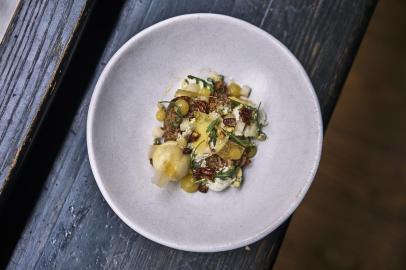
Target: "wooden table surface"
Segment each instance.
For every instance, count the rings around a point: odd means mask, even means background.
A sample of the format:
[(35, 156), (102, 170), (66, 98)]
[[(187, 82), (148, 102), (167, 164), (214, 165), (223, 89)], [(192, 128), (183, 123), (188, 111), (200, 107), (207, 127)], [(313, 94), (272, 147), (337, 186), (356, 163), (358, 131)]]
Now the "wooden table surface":
[[(5, 35), (6, 42), (0, 46), (0, 120), (2, 137), (0, 147), (1, 183), (8, 182), (7, 192), (0, 193), (0, 235), (1, 263), (11, 269), (257, 269), (272, 268), (289, 222), (286, 222), (265, 238), (250, 246), (249, 252), (243, 248), (227, 252), (211, 253), (196, 253), (174, 250), (155, 243), (134, 232), (117, 217), (102, 198), (91, 173), (86, 150), (85, 130), (87, 109), (94, 86), (105, 64), (122, 44), (139, 31), (161, 20), (182, 14), (201, 12), (221, 13), (240, 18), (260, 27), (273, 35), (290, 48), (303, 65), (310, 76), (320, 102), (325, 127), (328, 122), (375, 5), (376, 0), (328, 0), (276, 0), (264, 1), (254, 0), (214, 1), (181, 0), (175, 1), (155, 0), (99, 1), (93, 7), (93, 1), (40, 1), (24, 1), (18, 11), (12, 31), (17, 33)], [(16, 28), (29, 29), (32, 24), (43, 30), (22, 31)], [(27, 101), (15, 108), (14, 99)], [(91, 10), (89, 21), (82, 17)], [(86, 28), (79, 41), (81, 29), (86, 23)], [(65, 76), (54, 76), (60, 72), (66, 70)], [(55, 30), (55, 37), (46, 35)], [(34, 65), (36, 57), (42, 61)], [(72, 46), (79, 40), (78, 47)]]
[(81, 31), (86, 22), (88, 12), (91, 7), (91, 1), (83, 0), (56, 0), (51, 2), (37, 1), (21, 1), (0, 45), (0, 205), (10, 181), (12, 182), (30, 147), (31, 141), (48, 106), (51, 102), (61, 77), (66, 68)]

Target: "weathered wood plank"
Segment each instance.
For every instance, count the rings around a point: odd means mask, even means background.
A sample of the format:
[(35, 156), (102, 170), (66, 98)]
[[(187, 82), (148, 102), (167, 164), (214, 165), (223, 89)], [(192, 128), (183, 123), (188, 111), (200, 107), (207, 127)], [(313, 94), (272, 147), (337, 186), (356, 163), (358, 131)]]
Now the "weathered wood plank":
[(94, 74), (94, 78), (85, 90), (85, 95), (67, 136), (44, 186), (36, 206), (16, 248), (8, 269), (51, 269), (55, 268), (70, 269), (266, 269), (272, 266), (286, 228), (286, 223), (267, 237), (251, 246), (251, 251), (240, 249), (228, 252), (212, 253), (195, 253), (178, 251), (160, 245), (148, 240), (134, 232), (118, 219), (105, 202), (97, 188), (90, 169), (86, 151), (85, 128), (87, 110), (93, 88), (103, 67), (117, 49), (133, 35), (149, 25), (172, 16), (192, 12), (213, 12), (227, 14), (247, 20), (273, 34), (289, 47), (304, 65), (310, 76), (315, 87), (322, 107), (324, 123), (327, 124), (339, 93), (375, 5), (375, 0), (345, 1), (330, 1), (272, 0), (268, 2), (256, 0), (216, 1), (176, 1), (154, 0), (150, 1), (128, 0), (123, 8), (114, 32), (109, 41)]
[(73, 0), (61, 1), (22, 1), (18, 10), (0, 46), (0, 200), (5, 187), (15, 174), (23, 159), (47, 106), (52, 99), (53, 93), (64, 71), (63, 67), (68, 61), (87, 16), (93, 0)]

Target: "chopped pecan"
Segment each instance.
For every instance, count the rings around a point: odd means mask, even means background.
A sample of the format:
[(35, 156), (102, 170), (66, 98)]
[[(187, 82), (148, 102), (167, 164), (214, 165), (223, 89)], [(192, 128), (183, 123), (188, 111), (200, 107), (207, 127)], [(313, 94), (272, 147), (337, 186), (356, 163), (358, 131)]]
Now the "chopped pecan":
[(236, 125), (236, 119), (234, 118), (229, 117), (231, 118), (224, 118), (223, 121), (224, 125), (228, 126), (229, 127), (235, 127)]
[(165, 142), (170, 141), (176, 141), (179, 132), (179, 128), (164, 128), (164, 132), (163, 137)]
[(214, 169), (214, 170), (218, 170), (222, 168), (227, 165), (227, 161), (226, 161), (219, 156), (220, 155), (214, 154), (205, 159), (207, 166)]
[(210, 97), (208, 107), (209, 105), (209, 112), (216, 111), (220, 108), (231, 105), (230, 104), (230, 101), (227, 96), (228, 95), (219, 94), (215, 96), (217, 97)]
[(182, 150), (183, 154), (188, 154), (192, 153), (192, 149), (187, 147), (183, 148), (183, 152)]
[(241, 108), (239, 113), (241, 118), (244, 123), (249, 124), (250, 124), (250, 123), (252, 119), (252, 110), (246, 107), (243, 107)]
[(193, 175), (196, 179), (203, 179), (203, 178), (211, 180), (214, 178), (215, 174), (215, 169), (208, 167), (201, 167), (194, 170)]
[(188, 142), (193, 142), (197, 141), (200, 136), (200, 134), (198, 132), (194, 131), (189, 135), (188, 140)]
[(244, 153), (240, 159), (236, 161), (235, 162), (235, 166), (241, 167), (242, 168), (250, 164), (251, 162), (252, 161), (248, 158), (246, 153)]
[(204, 113), (208, 113), (209, 111), (209, 107), (207, 102), (202, 100), (196, 100), (194, 101), (194, 105), (196, 109), (196, 110)]
[(204, 185), (199, 185), (198, 190), (200, 191), (198, 192), (207, 193), (208, 191), (208, 186)]
[(225, 86), (226, 86), (223, 80), (219, 80), (214, 83), (214, 87), (215, 93), (225, 93), (226, 91)]
[(182, 120), (182, 118), (177, 114), (176, 109), (171, 103), (167, 108), (166, 111), (166, 119), (165, 117), (163, 128), (164, 132), (163, 137), (165, 142), (168, 141), (175, 141), (177, 138), (180, 131), (179, 126)]

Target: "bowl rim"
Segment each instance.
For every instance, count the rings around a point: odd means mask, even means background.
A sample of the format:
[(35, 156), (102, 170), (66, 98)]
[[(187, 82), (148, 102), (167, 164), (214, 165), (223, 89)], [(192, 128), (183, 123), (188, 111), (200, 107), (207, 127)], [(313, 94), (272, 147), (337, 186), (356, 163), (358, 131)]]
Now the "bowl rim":
[[(240, 248), (253, 243), (263, 238), (276, 229), (286, 220), (291, 216), (294, 211), (299, 205), (303, 199), (315, 177), (321, 157), (323, 137), (323, 125), (320, 106), (316, 93), (309, 77), (302, 65), (289, 49), (273, 36), (262, 29), (250, 23), (240, 19), (226, 15), (210, 13), (192, 13), (169, 18), (144, 29), (136, 34), (123, 44), (114, 54), (108, 62), (101, 73), (93, 91), (88, 111), (86, 127), (86, 137), (87, 147), (90, 165), (92, 171), (97, 185), (107, 203), (124, 223), (136, 232), (153, 241), (174, 249), (196, 252), (217, 252), (230, 250)], [(221, 245), (184, 245), (162, 239), (148, 232), (125, 216), (114, 202), (104, 185), (96, 163), (93, 139), (93, 130), (92, 128), (97, 107), (97, 102), (102, 90), (102, 87), (106, 78), (110, 71), (121, 55), (138, 41), (151, 32), (158, 30), (174, 22), (185, 21), (202, 17), (214, 20), (219, 20), (245, 28), (267, 39), (276, 46), (297, 66), (298, 70), (308, 86), (315, 108), (317, 127), (317, 149), (313, 166), (307, 175), (301, 190), (280, 217), (270, 224), (264, 229), (251, 237), (232, 242), (228, 242)]]

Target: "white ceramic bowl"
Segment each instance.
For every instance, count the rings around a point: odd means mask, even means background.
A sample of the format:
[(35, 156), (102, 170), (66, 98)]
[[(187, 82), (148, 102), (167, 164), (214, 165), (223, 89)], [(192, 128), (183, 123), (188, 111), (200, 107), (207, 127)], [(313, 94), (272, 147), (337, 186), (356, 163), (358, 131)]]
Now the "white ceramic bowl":
[[(152, 26), (139, 33), (122, 46), (107, 64), (95, 88), (88, 113), (87, 140), (90, 162), (97, 183), (105, 199), (118, 216), (130, 227), (147, 238), (167, 246), (183, 250), (205, 252), (222, 251), (245, 246), (265, 236), (279, 226), (294, 210), (303, 198), (313, 179), (319, 162), (322, 143), (322, 123), (318, 101), (310, 81), (301, 65), (288, 49), (272, 36), (249, 23), (227, 16), (211, 14), (192, 14), (172, 18)], [(210, 69), (232, 77), (239, 82), (253, 87), (251, 99), (257, 102), (261, 101), (271, 123), (265, 129), (269, 139), (259, 145), (258, 153), (251, 166), (245, 170), (245, 179), (241, 189), (230, 188), (224, 192), (186, 193), (174, 182), (162, 190), (151, 183), (152, 170), (148, 158), (148, 149), (152, 142), (151, 129), (160, 124), (154, 119), (157, 101), (171, 99), (182, 78), (189, 74), (205, 76)]]

